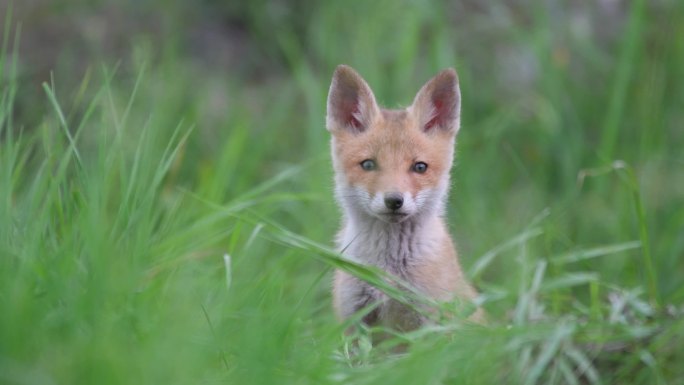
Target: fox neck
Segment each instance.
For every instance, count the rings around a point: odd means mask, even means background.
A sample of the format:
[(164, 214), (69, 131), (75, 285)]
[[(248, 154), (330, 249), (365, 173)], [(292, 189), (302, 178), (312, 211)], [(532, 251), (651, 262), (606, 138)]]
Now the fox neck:
[(399, 223), (390, 223), (350, 208), (345, 209), (344, 225), (338, 240), (338, 245), (344, 254), (361, 263), (373, 265), (388, 270), (393, 273), (406, 276), (412, 265), (417, 263), (422, 256), (428, 255), (441, 244), (445, 235), (442, 216), (444, 209), (443, 203), (439, 202), (429, 211), (416, 214)]

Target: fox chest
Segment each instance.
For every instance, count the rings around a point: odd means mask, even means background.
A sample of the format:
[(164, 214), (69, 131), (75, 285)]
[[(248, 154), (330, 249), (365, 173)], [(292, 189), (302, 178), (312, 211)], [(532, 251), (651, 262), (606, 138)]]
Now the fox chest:
[(355, 229), (344, 231), (348, 235), (341, 238), (339, 246), (343, 253), (353, 259), (379, 268), (389, 273), (397, 276), (405, 280), (411, 280), (411, 268), (421, 260), (424, 255), (434, 252), (430, 238), (420, 238), (415, 223), (405, 223), (386, 228), (377, 229), (373, 228), (363, 230)]
[[(387, 273), (398, 278), (428, 297), (438, 301), (450, 301), (454, 295), (454, 285), (458, 276), (457, 262), (448, 252), (451, 244), (440, 223), (424, 223), (407, 221), (395, 226), (380, 225), (374, 226), (352, 226), (348, 223), (338, 235), (338, 248), (352, 260), (381, 269)], [(369, 305), (375, 304), (374, 310), (365, 315), (364, 320), (367, 324), (374, 325), (379, 324), (402, 330), (410, 330), (423, 324), (425, 320), (410, 307), (391, 299), (379, 289), (342, 271), (336, 273), (333, 298), (338, 316), (344, 320)]]
[[(366, 282), (341, 271), (337, 271), (335, 281), (335, 301), (338, 313), (342, 318), (346, 318), (365, 308), (367, 312), (363, 317), (363, 321), (368, 325), (381, 325), (397, 330), (413, 330), (424, 323), (423, 317), (411, 308), (397, 301), (390, 298), (380, 290)], [(344, 254), (365, 264), (375, 266), (413, 286), (420, 290), (422, 284), (415, 279), (414, 271), (420, 267), (421, 253), (429, 252), (423, 245), (410, 236), (410, 231), (390, 233), (375, 237), (370, 234), (362, 234), (344, 250)], [(372, 304), (372, 310), (367, 309)]]

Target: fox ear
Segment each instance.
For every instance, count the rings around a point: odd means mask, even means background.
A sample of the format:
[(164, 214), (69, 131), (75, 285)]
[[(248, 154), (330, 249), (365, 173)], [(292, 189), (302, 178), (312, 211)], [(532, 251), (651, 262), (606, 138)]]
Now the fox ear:
[(326, 124), (328, 130), (332, 132), (339, 129), (343, 129), (350, 130), (356, 133), (363, 132), (368, 128), (379, 111), (375, 98), (369, 86), (364, 80), (355, 70), (348, 66), (344, 65), (339, 65), (334, 72), (328, 96)]
[(457, 74), (454, 69), (450, 68), (442, 71), (426, 83), (417, 94), (411, 107), (419, 122), (423, 131), (428, 132), (438, 129), (456, 133), (458, 132), (460, 124), (460, 92)]

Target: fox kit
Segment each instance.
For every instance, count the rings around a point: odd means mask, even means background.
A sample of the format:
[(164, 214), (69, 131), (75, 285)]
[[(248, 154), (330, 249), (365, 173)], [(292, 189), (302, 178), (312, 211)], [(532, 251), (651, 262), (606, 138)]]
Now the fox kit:
[[(435, 301), (472, 300), (478, 294), (465, 278), (458, 261), (456, 252), (443, 219), (450, 181), (450, 174), (454, 153), (455, 139), (460, 124), (460, 94), (457, 75), (453, 69), (443, 70), (422, 87), (409, 108), (396, 110), (380, 109), (368, 84), (349, 66), (339, 65), (334, 73), (328, 96), (326, 126), (332, 135), (331, 148), (335, 179), (335, 196), (343, 212), (342, 228), (337, 239), (337, 247), (350, 259), (363, 264), (375, 266), (401, 279)], [(362, 319), (368, 326), (379, 325), (402, 331), (415, 329), (426, 322), (425, 318), (408, 307), (388, 298), (382, 291), (338, 269), (334, 277), (333, 303), (338, 317), (344, 319), (371, 304), (380, 304)], [(479, 311), (472, 318), (481, 318)]]

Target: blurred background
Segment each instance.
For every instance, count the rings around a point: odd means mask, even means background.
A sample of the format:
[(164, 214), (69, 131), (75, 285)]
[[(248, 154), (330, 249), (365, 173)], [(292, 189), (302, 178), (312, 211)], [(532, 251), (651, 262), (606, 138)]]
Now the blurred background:
[[(336, 64), (351, 64), (370, 83), (380, 104), (392, 108), (407, 106), (422, 84), (444, 67), (457, 68), (462, 94), (462, 117), (448, 218), (464, 265), (483, 292), (516, 291), (520, 258), (504, 256), (475, 267), (484, 256), (532, 228), (541, 229), (525, 251), (540, 259), (584, 248), (639, 241), (652, 257), (658, 296), (664, 304), (684, 301), (684, 53), (684, 2), (676, 0), (516, 1), (349, 1), (89, 0), (4, 0), (0, 2), (1, 40), (9, 49), (4, 61), (16, 63), (16, 95), (12, 106), (14, 131), (35, 132), (57, 125), (58, 117), (45, 89), (51, 88), (71, 130), (87, 119), (77, 144), (83, 158), (96, 160), (108, 148), (98, 138), (118, 131), (122, 115), (127, 130), (120, 148), (124, 163), (134, 158), (143, 127), (155, 127), (143, 152), (161, 157), (176, 127), (193, 130), (168, 170), (159, 199), (167, 203), (188, 195), (206, 204), (205, 214), (277, 179), (276, 193), (249, 220), (272, 220), (321, 244), (331, 244), (340, 217), (332, 197), (332, 178), (324, 116), (328, 85)], [(310, 311), (331, 322), (327, 276), (321, 280), (322, 266), (266, 241), (242, 253), (237, 245), (251, 244), (258, 225), (245, 227), (241, 234), (215, 224), (210, 234), (181, 251), (203, 261), (205, 254), (233, 253), (238, 288), (278, 277), (283, 292), (295, 299), (313, 285)], [(618, 255), (583, 261), (572, 269), (597, 272), (606, 286), (640, 287), (646, 270), (643, 248), (629, 248)], [(511, 303), (505, 300), (488, 305), (494, 317), (507, 318)], [(584, 287), (559, 295), (559, 303), (591, 295)], [(222, 261), (212, 260), (204, 272), (220, 281)], [(98, 96), (106, 107), (92, 115), (88, 104)], [(54, 142), (65, 148), (68, 139), (54, 133)], [(182, 225), (202, 223), (196, 215)], [(156, 259), (141, 265), (156, 268)], [(26, 171), (38, 173), (29, 161)]]

